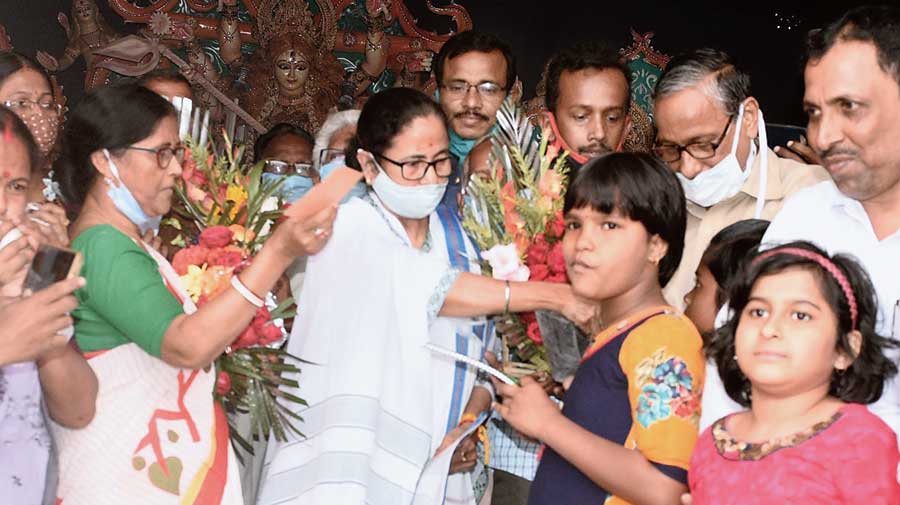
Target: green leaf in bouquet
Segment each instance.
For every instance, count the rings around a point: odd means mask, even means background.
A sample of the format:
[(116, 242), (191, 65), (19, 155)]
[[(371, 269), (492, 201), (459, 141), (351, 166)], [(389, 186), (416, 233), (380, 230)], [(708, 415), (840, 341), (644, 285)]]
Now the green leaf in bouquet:
[(170, 245), (181, 248), (186, 248), (187, 246), (185, 239), (183, 234), (179, 234), (169, 242), (169, 246)]
[(270, 314), (273, 320), (276, 319), (284, 319), (296, 316), (296, 311), (290, 310), (295, 303), (293, 297), (288, 297), (280, 302), (274, 309), (270, 310)]

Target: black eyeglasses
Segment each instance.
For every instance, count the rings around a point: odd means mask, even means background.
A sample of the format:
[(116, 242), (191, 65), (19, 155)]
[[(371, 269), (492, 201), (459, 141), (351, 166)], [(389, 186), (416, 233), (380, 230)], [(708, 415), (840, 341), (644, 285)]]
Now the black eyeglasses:
[(344, 155), (344, 149), (329, 148), (325, 148), (320, 151), (319, 156), (319, 166), (320, 168), (324, 166), (338, 158)]
[(699, 160), (708, 159), (714, 157), (718, 148), (722, 143), (735, 116), (733, 113), (729, 119), (723, 131), (716, 141), (712, 142), (698, 142), (689, 144), (684, 146), (675, 144), (658, 144), (653, 147), (653, 151), (663, 162), (670, 163), (680, 162), (683, 151), (687, 151), (694, 159)]
[(310, 163), (302, 162), (291, 163), (280, 160), (271, 159), (265, 161), (264, 172), (280, 175), (294, 175), (306, 177), (318, 183), (320, 179), (319, 173)]
[(23, 99), (9, 100), (2, 102), (4, 106), (15, 111), (32, 111), (36, 106), (40, 112), (51, 112), (60, 113), (62, 109), (62, 106), (56, 103), (53, 97), (47, 96), (37, 100)]
[(503, 98), (505, 93), (506, 89), (493, 82), (487, 81), (476, 84), (471, 84), (465, 81), (454, 81), (442, 85), (443, 90), (450, 98), (457, 99), (466, 95), (470, 89), (474, 87), (482, 98), (492, 100), (498, 100)]
[(389, 162), (400, 167), (401, 171), (401, 175), (404, 179), (412, 181), (417, 181), (424, 178), (429, 168), (434, 167), (435, 174), (439, 177), (447, 178), (453, 173), (455, 167), (455, 163), (453, 158), (449, 156), (431, 161), (421, 159), (403, 162), (398, 162), (378, 153), (377, 157)]
[(186, 149), (182, 144), (176, 144), (178, 145), (158, 148), (150, 148), (135, 146), (129, 146), (124, 149), (129, 150), (134, 150), (153, 153), (156, 153), (157, 162), (160, 169), (167, 169), (173, 158), (178, 160), (179, 164), (183, 164), (185, 159)]

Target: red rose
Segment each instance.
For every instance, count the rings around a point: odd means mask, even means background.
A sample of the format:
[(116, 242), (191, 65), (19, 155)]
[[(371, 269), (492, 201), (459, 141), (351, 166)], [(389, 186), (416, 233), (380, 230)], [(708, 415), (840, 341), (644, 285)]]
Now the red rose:
[(538, 236), (528, 249), (526, 254), (527, 258), (527, 265), (531, 268), (535, 265), (546, 264), (548, 255), (550, 251), (550, 247), (543, 236)]
[(546, 280), (550, 273), (549, 267), (545, 264), (537, 264), (528, 266), (530, 270), (530, 274), (529, 281), (542, 281)]
[(216, 393), (219, 395), (226, 395), (231, 389), (231, 379), (229, 374), (224, 371), (219, 371), (216, 382)]
[(264, 306), (259, 308), (254, 316), (253, 320), (251, 321), (251, 325), (258, 330), (262, 328), (262, 326), (271, 321), (271, 315), (267, 307)]
[(526, 327), (532, 323), (536, 323), (536, 316), (534, 312), (526, 312), (520, 314), (520, 320)]
[(566, 263), (561, 242), (557, 242), (551, 249), (548, 255), (547, 263), (552, 273), (557, 274), (565, 274), (566, 270)]
[(230, 250), (216, 249), (209, 252), (207, 261), (211, 266), (234, 267), (238, 266), (243, 260), (242, 252)]
[(528, 325), (527, 330), (527, 335), (535, 344), (542, 345), (543, 341), (542, 337), (538, 323), (535, 321)]
[(269, 323), (264, 325), (260, 334), (259, 341), (259, 345), (268, 345), (278, 341), (282, 338), (282, 330), (272, 322)]
[(231, 346), (233, 350), (254, 346), (258, 344), (259, 337), (253, 325), (249, 325), (238, 337), (232, 344)]
[(178, 251), (173, 258), (172, 265), (176, 272), (180, 275), (185, 275), (190, 265), (201, 266), (206, 262), (209, 254), (209, 249), (202, 246), (192, 246)]
[(559, 212), (556, 216), (548, 225), (547, 232), (551, 237), (556, 238), (562, 238), (566, 230), (565, 221), (562, 212)]
[(202, 231), (199, 238), (200, 245), (212, 249), (224, 247), (231, 243), (234, 234), (229, 228), (219, 225), (221, 226), (212, 226)]

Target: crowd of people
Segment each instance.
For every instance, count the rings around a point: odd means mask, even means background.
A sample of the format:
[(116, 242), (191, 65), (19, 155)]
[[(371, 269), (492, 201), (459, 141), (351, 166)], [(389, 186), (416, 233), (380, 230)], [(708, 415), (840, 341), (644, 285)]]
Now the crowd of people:
[[(295, 202), (341, 166), (362, 172), (362, 179), (340, 203), (308, 218), (281, 220), (255, 257), (220, 295), (199, 307), (190, 300), (158, 239), (161, 220), (170, 213), (186, 158), (171, 97), (192, 98), (191, 84), (177, 73), (153, 72), (136, 81), (93, 88), (63, 119), (51, 77), (20, 52), (0, 53), (0, 161), (0, 501), (18, 504), (498, 504), (900, 504), (900, 383), (900, 286), (894, 267), (900, 248), (900, 8), (860, 7), (808, 35), (804, 68), (807, 135), (788, 146), (770, 146), (761, 103), (751, 94), (751, 77), (723, 50), (702, 47), (671, 59), (652, 95), (655, 136), (651, 152), (628, 152), (624, 145), (632, 127), (630, 73), (615, 51), (596, 41), (563, 49), (548, 62), (539, 135), (566, 156), (570, 179), (564, 198), (562, 247), (568, 283), (510, 282), (481, 275), (479, 251), (460, 223), (468, 178), (493, 176), (488, 154), (502, 103), (522, 99), (512, 48), (492, 34), (467, 30), (450, 38), (435, 57), (436, 95), (397, 86), (372, 95), (361, 110), (333, 111), (316, 133), (280, 123), (258, 138), (252, 151), (285, 202)], [(249, 430), (241, 416), (230, 419), (215, 402), (216, 371), (212, 364), (251, 322), (265, 292), (294, 295), (299, 312), (284, 346), (302, 368), (297, 387), (282, 387), (307, 403), (284, 405), (297, 416), (298, 433), (251, 442), (253, 454), (235, 452), (228, 430)], [(528, 376), (511, 385), (426, 349), (430, 343), (497, 367), (503, 344), (490, 316), (539, 310), (555, 311), (588, 333), (592, 341), (573, 374), (558, 383)], [(43, 245), (76, 250), (85, 258), (78, 275), (35, 292), (23, 288), (32, 260)], [(435, 481), (432, 462), (451, 455)]]

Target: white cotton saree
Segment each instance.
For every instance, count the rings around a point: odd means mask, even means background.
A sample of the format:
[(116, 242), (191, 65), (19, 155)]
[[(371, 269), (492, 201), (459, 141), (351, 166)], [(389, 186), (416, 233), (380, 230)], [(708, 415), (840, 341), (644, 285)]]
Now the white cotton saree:
[[(467, 261), (477, 259), (477, 254), (454, 219), (442, 219), (436, 211), (430, 218), (429, 238), (423, 250), (414, 250), (398, 220), (386, 211), (373, 194), (352, 200), (339, 209), (332, 238), (321, 253), (309, 258), (298, 314), (288, 346), (289, 352), (310, 363), (301, 364), (300, 388), (290, 391), (308, 401), (309, 408), (293, 407), (304, 420), (296, 425), (305, 434), (282, 443), (271, 440), (258, 504), (263, 505), (288, 504), (395, 505), (412, 504), (423, 468), (450, 429), (456, 426), (476, 379), (474, 370), (430, 353), (422, 346), (429, 342), (481, 359), (482, 337), (477, 333), (477, 321), (436, 317), (445, 296), (460, 270), (478, 269), (475, 263), (459, 265), (460, 257)], [(448, 479), (446, 491), (447, 503), (475, 503), (470, 474), (455, 474)]]

